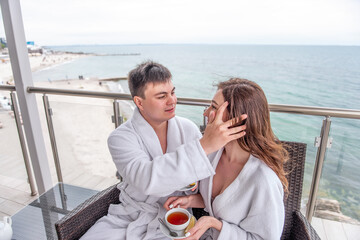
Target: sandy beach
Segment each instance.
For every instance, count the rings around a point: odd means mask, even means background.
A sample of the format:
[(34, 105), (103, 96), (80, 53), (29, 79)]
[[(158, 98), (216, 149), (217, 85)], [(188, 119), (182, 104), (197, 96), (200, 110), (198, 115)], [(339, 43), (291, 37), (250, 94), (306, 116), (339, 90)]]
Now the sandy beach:
[[(95, 188), (102, 189), (119, 181), (115, 177), (116, 169), (107, 147), (107, 138), (116, 126), (112, 123), (113, 107), (113, 101), (109, 99), (101, 99), (85, 97), (76, 97), (56, 95), (49, 95), (50, 106), (54, 115), (52, 116), (56, 140), (62, 172), (64, 177), (64, 182), (85, 187), (93, 187), (94, 182), (105, 178)], [(7, 156), (18, 161), (23, 161), (17, 134), (16, 126), (10, 110), (0, 107), (0, 122), (2, 122), (2, 128), (0, 128), (0, 139), (4, 140), (0, 146), (0, 152), (4, 153), (0, 159)], [(48, 82), (34, 82), (34, 86), (53, 88), (98, 91), (110, 91), (109, 86), (105, 83), (95, 78), (81, 80), (77, 79), (71, 80), (64, 80)], [(70, 61), (83, 56), (76, 54), (55, 54), (47, 57), (44, 61), (44, 56), (30, 56), (31, 69), (35, 71), (50, 67)], [(57, 180), (48, 130), (43, 104), (42, 94), (37, 94), (37, 103), (41, 121), (43, 134), (54, 184)], [(12, 76), (10, 62), (0, 63), (0, 76), (4, 83), (7, 81), (12, 84)], [(120, 111), (125, 119), (130, 119), (132, 112), (132, 103), (129, 101), (120, 101)], [(7, 91), (0, 91), (0, 97), (9, 96)], [(18, 176), (24, 178), (24, 171)], [(88, 176), (79, 178), (79, 175)], [(11, 135), (11, 141), (9, 141), (9, 136)], [(0, 172), (0, 174), (8, 174)]]
[[(33, 72), (58, 65), (75, 60), (76, 59), (81, 57), (85, 57), (88, 55), (82, 54), (60, 53), (61, 52), (57, 53), (52, 53), (40, 55), (41, 54), (35, 54), (29, 55), (30, 64), (32, 72)], [(0, 62), (0, 84), (4, 84), (7, 82), (11, 84), (13, 84), (12, 70), (11, 67), (10, 60), (7, 58), (2, 58)]]

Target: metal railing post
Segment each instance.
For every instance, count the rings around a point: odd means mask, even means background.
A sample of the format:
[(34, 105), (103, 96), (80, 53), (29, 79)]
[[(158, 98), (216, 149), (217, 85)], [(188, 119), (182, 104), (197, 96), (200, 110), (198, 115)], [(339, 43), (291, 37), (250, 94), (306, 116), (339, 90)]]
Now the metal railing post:
[(45, 93), (43, 96), (43, 100), (45, 112), (48, 128), (50, 139), (52, 149), (54, 160), (56, 170), (57, 174), (58, 181), (62, 183), (64, 181), (63, 180), (60, 163), (59, 158), (54, 130), (53, 126), (52, 117), (52, 110), (49, 103), (48, 96), (47, 97)]
[(31, 191), (31, 196), (33, 196), (37, 195), (37, 191), (35, 185), (36, 185), (35, 181), (30, 162), (28, 154), (26, 145), (25, 138), (21, 122), (21, 118), (15, 93), (11, 91), (10, 95), (16, 124), (20, 142), (21, 147), (23, 155), (25, 166)]
[(307, 206), (306, 216), (309, 222), (311, 222), (314, 213), (316, 202), (317, 193), (321, 176), (324, 161), (325, 157), (326, 149), (328, 145), (329, 135), (331, 123), (331, 119), (330, 116), (326, 116), (326, 117), (323, 121), (320, 138), (320, 142), (319, 147), (317, 153), (316, 160), (314, 168), (312, 181)]
[[(206, 116), (204, 114), (203, 116), (203, 125), (201, 125), (199, 126), (201, 134), (202, 133), (203, 134), (206, 128), (206, 127), (208, 120)], [(208, 108), (209, 107), (205, 107), (204, 112), (205, 114), (205, 112)]]
[(115, 99), (113, 103), (113, 110), (114, 112), (113, 121), (115, 124), (115, 128), (116, 128), (121, 125), (123, 121), (121, 116), (120, 114), (120, 110), (119, 103), (117, 99)]

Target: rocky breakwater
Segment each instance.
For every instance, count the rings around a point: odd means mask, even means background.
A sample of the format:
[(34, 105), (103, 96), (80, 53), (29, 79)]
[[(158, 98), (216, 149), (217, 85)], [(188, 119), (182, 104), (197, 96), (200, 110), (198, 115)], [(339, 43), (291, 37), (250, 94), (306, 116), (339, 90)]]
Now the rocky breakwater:
[(340, 204), (337, 200), (320, 198), (316, 200), (316, 206), (314, 216), (319, 218), (333, 220), (335, 221), (348, 223), (360, 225), (360, 222), (350, 217), (345, 215), (341, 212), (341, 208)]

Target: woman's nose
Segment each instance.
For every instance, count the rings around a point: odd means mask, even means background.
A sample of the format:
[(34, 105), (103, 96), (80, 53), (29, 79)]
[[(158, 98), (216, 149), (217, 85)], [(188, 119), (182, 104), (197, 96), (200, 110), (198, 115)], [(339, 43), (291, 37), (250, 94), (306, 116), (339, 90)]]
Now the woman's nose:
[(204, 112), (203, 115), (203, 116), (208, 117), (209, 113), (209, 109), (211, 108), (207, 107)]

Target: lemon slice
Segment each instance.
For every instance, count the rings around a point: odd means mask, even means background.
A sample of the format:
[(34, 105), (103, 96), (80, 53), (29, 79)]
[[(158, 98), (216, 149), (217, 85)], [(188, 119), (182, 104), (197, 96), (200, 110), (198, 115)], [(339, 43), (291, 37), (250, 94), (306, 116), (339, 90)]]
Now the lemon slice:
[(189, 224), (185, 229), (185, 234), (192, 228), (193, 228), (196, 222), (196, 220), (194, 216), (192, 216), (190, 220)]

